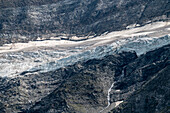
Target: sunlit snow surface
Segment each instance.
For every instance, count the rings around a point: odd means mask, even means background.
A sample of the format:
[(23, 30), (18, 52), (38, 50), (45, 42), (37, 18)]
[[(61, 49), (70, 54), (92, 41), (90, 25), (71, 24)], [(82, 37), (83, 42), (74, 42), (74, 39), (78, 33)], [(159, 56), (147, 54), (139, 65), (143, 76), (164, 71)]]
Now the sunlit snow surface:
[(27, 71), (34, 72), (38, 69), (38, 72), (45, 72), (50, 71), (69, 65), (73, 64), (78, 61), (83, 61), (94, 58), (100, 58), (106, 55), (112, 54), (123, 51), (136, 51), (138, 55), (144, 54), (145, 53), (156, 48), (161, 47), (164, 45), (170, 44), (170, 22), (158, 22), (156, 23), (148, 24), (148, 25), (141, 27), (120, 31), (114, 32), (83, 41), (73, 42), (75, 41), (59, 40), (55, 40), (55, 38), (49, 40), (39, 41), (35, 41), (27, 43), (7, 44), (1, 47), (0, 48), (0, 76), (5, 77), (14, 77), (21, 74), (22, 72)]

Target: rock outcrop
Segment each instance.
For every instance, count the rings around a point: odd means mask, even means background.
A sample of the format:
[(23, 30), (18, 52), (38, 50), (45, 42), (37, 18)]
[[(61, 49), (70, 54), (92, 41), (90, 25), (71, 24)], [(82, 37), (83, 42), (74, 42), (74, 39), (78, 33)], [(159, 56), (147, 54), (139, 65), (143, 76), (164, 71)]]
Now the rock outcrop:
[(170, 79), (170, 75), (169, 77), (170, 70), (170, 66), (168, 65), (153, 76), (150, 81), (146, 82), (145, 84), (141, 86), (141, 89), (137, 91), (133, 94), (126, 100), (125, 99), (124, 103), (119, 106), (115, 109), (114, 109), (109, 113), (136, 113), (134, 112), (143, 113), (166, 113), (170, 112), (169, 108), (170, 104), (169, 97), (170, 91), (169, 93)]
[[(169, 55), (170, 50), (169, 45), (162, 48), (149, 52), (144, 55), (143, 55), (138, 58), (133, 62), (124, 67), (124, 75), (116, 85), (115, 83), (115, 89), (120, 89), (120, 92), (115, 92), (113, 89), (112, 99), (115, 101), (123, 100), (125, 102), (122, 104), (117, 108), (111, 111), (114, 113), (130, 113), (135, 112), (144, 113), (142, 112), (151, 113), (158, 113), (156, 112), (162, 113), (160, 112), (167, 113), (168, 111), (169, 101), (169, 97), (170, 91), (169, 93), (168, 87), (170, 86), (169, 82), (170, 78), (169, 73), (170, 53)], [(131, 92), (132, 93), (127, 93), (127, 92)]]

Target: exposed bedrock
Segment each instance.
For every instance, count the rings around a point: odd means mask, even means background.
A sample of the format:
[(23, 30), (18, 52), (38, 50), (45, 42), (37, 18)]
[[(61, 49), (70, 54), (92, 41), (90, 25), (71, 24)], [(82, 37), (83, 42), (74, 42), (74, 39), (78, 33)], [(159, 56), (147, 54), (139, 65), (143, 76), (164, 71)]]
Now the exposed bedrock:
[(13, 0), (9, 2), (8, 0), (1, 0), (0, 3), (0, 45), (7, 43), (22, 42), (27, 42), (30, 40), (35, 40), (39, 37), (47, 38), (65, 34), (65, 36), (69, 38), (73, 35), (82, 36), (99, 35), (105, 32), (117, 31), (124, 29), (129, 25), (133, 24), (137, 26), (145, 24), (150, 21), (151, 22), (159, 20), (165, 20), (169, 19), (170, 9), (170, 4), (169, 0), (108, 0), (54, 0), (50, 1), (44, 0), (40, 1), (34, 0), (29, 1), (25, 0), (24, 1), (18, 0)]

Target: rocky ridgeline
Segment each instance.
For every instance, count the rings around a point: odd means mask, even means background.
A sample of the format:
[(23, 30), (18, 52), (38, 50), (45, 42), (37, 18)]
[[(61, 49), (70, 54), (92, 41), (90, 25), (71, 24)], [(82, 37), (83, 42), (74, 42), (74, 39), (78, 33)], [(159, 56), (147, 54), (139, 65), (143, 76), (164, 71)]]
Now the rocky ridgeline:
[(56, 0), (49, 0), (51, 1), (43, 0), (39, 1), (35, 0), (11, 0), (13, 1), (5, 0), (1, 0), (0, 3), (0, 45), (7, 43), (23, 42), (27, 42), (30, 40), (35, 40), (39, 37), (47, 38), (54, 37), (60, 35), (66, 34), (68, 38), (74, 36), (72, 35), (82, 36), (99, 35), (107, 31), (108, 32), (121, 30), (132, 24), (138, 25), (142, 25), (150, 21), (150, 22), (158, 20), (166, 20), (169, 18), (170, 4), (169, 0), (120, 0), (122, 1), (116, 0)]

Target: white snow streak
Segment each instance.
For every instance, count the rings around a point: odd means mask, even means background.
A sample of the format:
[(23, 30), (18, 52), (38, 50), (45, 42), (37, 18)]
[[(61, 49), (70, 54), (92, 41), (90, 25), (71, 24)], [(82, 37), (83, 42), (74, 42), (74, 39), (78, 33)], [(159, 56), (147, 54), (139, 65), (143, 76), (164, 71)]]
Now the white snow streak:
[(122, 101), (118, 101), (114, 103), (116, 104), (115, 107), (116, 107), (120, 105), (120, 104), (124, 102)]
[(102, 111), (101, 109), (100, 113), (102, 112), (109, 107), (111, 103), (110, 102), (110, 93), (113, 87), (114, 87), (114, 82), (109, 89), (108, 92), (107, 99), (108, 103), (107, 107), (105, 107)]
[(106, 108), (108, 108), (110, 105), (110, 93), (114, 85), (114, 82), (109, 89), (108, 92), (107, 101), (108, 99), (108, 104)]

